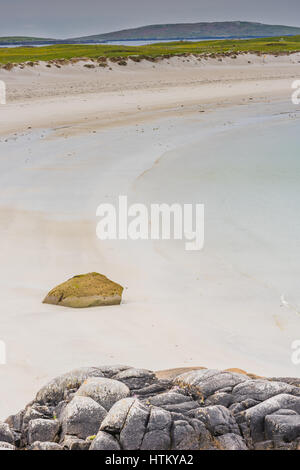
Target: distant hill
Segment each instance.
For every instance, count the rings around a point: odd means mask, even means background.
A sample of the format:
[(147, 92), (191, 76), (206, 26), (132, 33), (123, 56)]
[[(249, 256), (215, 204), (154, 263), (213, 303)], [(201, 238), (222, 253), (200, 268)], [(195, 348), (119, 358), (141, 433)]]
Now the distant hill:
[(250, 38), (300, 35), (300, 27), (294, 27), (278, 25), (270, 25), (259, 23), (249, 22), (233, 21), (231, 22), (212, 22), (172, 24), (151, 25), (108, 33), (65, 39), (38, 38), (32, 37), (0, 37), (0, 45), (18, 45), (22, 44), (26, 45), (47, 44), (77, 44), (109, 41), (118, 40), (167, 40), (202, 39)]
[(300, 34), (300, 28), (287, 26), (275, 25), (270, 25), (259, 23), (235, 21), (231, 22), (193, 23), (172, 24), (152, 25), (108, 33), (76, 38), (72, 38), (71, 41), (86, 42), (95, 42), (104, 40), (108, 41), (117, 40), (152, 39), (182, 39), (237, 38), (266, 37), (294, 35)]
[(44, 44), (49, 44), (54, 43), (57, 41), (55, 39), (47, 38), (32, 37), (20, 36), (12, 36), (8, 37), (0, 37), (0, 44), (5, 45), (11, 45), (28, 44), (28, 45), (41, 43)]

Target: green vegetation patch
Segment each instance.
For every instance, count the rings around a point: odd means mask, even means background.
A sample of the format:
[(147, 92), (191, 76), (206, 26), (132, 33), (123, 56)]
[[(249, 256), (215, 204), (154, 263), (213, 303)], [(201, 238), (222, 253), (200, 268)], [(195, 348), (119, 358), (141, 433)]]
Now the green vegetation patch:
[(30, 47), (0, 48), (0, 64), (43, 61), (47, 61), (59, 59), (65, 59), (67, 60), (78, 57), (82, 57), (96, 59), (100, 56), (110, 58), (118, 58), (121, 60), (128, 57), (152, 58), (165, 57), (188, 54), (207, 54), (244, 53), (249, 52), (263, 54), (271, 54), (290, 53), (300, 51), (300, 36), (292, 36), (288, 37), (279, 37), (239, 40), (219, 40), (192, 42), (184, 41), (165, 43), (159, 43), (141, 46), (99, 45), (54, 45), (42, 47)]

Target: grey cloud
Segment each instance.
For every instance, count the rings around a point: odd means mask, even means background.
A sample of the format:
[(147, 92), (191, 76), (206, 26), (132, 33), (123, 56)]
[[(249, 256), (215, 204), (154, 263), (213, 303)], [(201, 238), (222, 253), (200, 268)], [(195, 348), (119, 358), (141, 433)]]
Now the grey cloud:
[(238, 20), (258, 21), (273, 24), (282, 24), (300, 26), (300, 0), (250, 0), (197, 0), (59, 0), (0, 0), (0, 36), (11, 35), (29, 35), (53, 37), (67, 37), (101, 33), (149, 24), (184, 22)]

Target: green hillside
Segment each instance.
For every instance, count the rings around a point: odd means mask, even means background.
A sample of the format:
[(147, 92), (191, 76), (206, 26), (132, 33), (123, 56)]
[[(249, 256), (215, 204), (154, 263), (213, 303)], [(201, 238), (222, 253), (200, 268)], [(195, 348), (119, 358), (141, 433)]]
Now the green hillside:
[(230, 38), (235, 37), (239, 38), (254, 37), (268, 37), (284, 35), (295, 35), (300, 34), (300, 28), (280, 25), (271, 25), (249, 22), (234, 21), (230, 22), (192, 23), (152, 25), (108, 33), (75, 38), (76, 41), (81, 41), (118, 40), (143, 39), (171, 39)]

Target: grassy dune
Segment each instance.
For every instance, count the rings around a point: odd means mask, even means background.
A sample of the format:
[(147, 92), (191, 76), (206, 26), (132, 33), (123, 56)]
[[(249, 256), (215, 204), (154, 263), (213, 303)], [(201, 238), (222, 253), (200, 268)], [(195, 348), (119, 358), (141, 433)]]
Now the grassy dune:
[(111, 57), (128, 57), (133, 55), (154, 57), (168, 55), (178, 55), (187, 53), (196, 54), (213, 53), (220, 54), (228, 52), (245, 52), (268, 53), (276, 54), (281, 52), (286, 53), (300, 51), (300, 36), (283, 37), (278, 37), (242, 40), (224, 40), (193, 42), (174, 42), (140, 46), (98, 45), (54, 45), (42, 47), (30, 47), (0, 48), (0, 64), (15, 63), (20, 63), (28, 61), (46, 61), (56, 59), (70, 59), (76, 57), (85, 57), (96, 58), (100, 56)]

